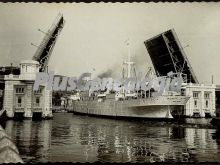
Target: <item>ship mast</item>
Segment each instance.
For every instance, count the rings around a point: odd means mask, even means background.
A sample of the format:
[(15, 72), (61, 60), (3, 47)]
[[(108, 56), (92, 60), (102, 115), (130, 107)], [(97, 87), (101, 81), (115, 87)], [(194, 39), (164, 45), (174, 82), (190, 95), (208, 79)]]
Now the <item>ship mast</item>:
[(127, 65), (127, 78), (130, 78), (131, 76), (131, 69), (134, 64), (135, 63), (131, 61), (131, 57), (130, 46), (130, 41), (128, 38), (125, 42), (127, 46), (128, 50), (128, 61), (126, 61), (123, 63)]

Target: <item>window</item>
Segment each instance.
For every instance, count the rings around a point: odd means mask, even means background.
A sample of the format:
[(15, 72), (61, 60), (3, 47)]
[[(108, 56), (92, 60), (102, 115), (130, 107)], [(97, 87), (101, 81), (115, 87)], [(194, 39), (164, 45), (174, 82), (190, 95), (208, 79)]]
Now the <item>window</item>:
[(193, 92), (193, 98), (198, 98), (199, 93), (197, 92)]
[(18, 94), (22, 93), (20, 94), (24, 93), (24, 88), (23, 87), (19, 87), (17, 88), (16, 89), (16, 93)]
[(25, 65), (22, 65), (22, 69), (24, 72), (25, 66)]
[(197, 108), (197, 100), (194, 100), (194, 107)]
[(23, 102), (21, 101), (21, 97), (18, 97), (18, 103), (19, 103)]
[(42, 89), (40, 88), (36, 91), (34, 91), (34, 94), (41, 94), (42, 93)]
[(23, 98), (19, 97), (17, 99), (17, 107), (22, 107), (22, 99)]
[(206, 99), (209, 99), (210, 95), (210, 93), (205, 93), (204, 96)]
[(208, 105), (208, 100), (206, 100), (206, 108), (208, 108), (209, 104)]
[(39, 107), (40, 105), (40, 97), (36, 97), (35, 104), (36, 107)]
[(185, 89), (181, 89), (181, 95), (185, 95), (186, 93), (185, 94)]

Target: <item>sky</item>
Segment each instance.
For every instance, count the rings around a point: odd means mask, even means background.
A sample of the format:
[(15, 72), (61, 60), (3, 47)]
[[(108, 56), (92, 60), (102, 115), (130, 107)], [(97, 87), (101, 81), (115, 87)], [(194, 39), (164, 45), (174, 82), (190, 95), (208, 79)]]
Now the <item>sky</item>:
[(64, 28), (59, 36), (51, 56), (49, 64), (49, 70), (53, 71), (57, 74), (73, 77), (78, 76), (85, 72), (92, 72), (94, 76), (101, 74), (110, 70), (114, 76), (121, 76), (122, 70), (122, 63), (128, 58), (128, 50), (125, 41), (129, 38), (132, 58), (136, 64), (136, 70), (145, 73), (148, 71), (148, 67), (152, 65), (149, 55), (144, 44), (144, 41), (163, 32), (173, 28), (176, 32), (183, 48), (188, 45), (184, 50), (197, 77), (200, 83), (210, 84), (212, 75), (214, 75), (214, 84), (220, 84), (220, 72), (219, 68), (220, 60), (220, 3), (212, 2), (194, 3), (88, 3), (49, 3), (0, 3), (0, 66), (7, 66), (13, 63), (13, 66), (18, 66), (21, 60), (32, 59), (37, 48), (31, 45), (31, 42), (39, 46), (45, 34), (38, 31), (39, 28), (45, 32), (50, 28), (58, 13), (62, 13), (65, 20)]

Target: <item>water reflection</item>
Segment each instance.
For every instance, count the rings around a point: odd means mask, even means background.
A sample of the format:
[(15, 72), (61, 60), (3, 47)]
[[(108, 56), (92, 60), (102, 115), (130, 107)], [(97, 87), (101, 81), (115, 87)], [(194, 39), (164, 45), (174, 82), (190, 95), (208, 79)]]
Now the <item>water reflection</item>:
[(31, 120), (19, 121), (13, 121), (11, 120), (6, 122), (6, 126), (5, 129), (8, 134), (12, 137), (14, 142), (15, 142), (24, 161), (28, 161), (34, 159), (32, 160), (46, 161), (46, 159), (48, 152), (50, 148), (50, 144), (51, 137), (50, 133), (51, 127), (51, 121), (42, 121), (41, 123), (32, 121)]
[(181, 127), (172, 127), (172, 130), (170, 138), (173, 139), (184, 139), (185, 137), (185, 128)]
[(220, 150), (219, 135), (219, 131), (214, 129), (183, 128), (179, 126), (164, 124), (158, 127), (158, 123), (142, 121), (123, 121), (107, 119), (94, 118), (83, 116), (77, 116), (66, 113), (55, 114), (53, 120), (40, 121), (40, 122), (28, 120), (22, 122), (16, 121), (7, 121), (5, 129), (8, 134), (12, 137), (18, 148), (24, 161), (29, 162), (45, 162), (49, 161), (54, 162), (60, 161), (67, 162), (92, 162), (96, 161), (109, 162), (143, 162), (158, 161), (162, 160), (170, 162), (173, 161), (216, 161), (220, 162), (219, 152)]
[(220, 128), (216, 129), (216, 131), (212, 133), (212, 138), (215, 139), (218, 146), (219, 151), (220, 149)]

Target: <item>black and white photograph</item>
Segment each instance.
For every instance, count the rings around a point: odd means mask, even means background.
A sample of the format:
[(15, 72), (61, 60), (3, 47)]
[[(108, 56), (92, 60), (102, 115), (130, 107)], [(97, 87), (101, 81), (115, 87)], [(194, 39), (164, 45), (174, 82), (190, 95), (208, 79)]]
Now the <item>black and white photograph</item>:
[(0, 163), (45, 163), (50, 162), (93, 163), (97, 162), (106, 163), (195, 163), (210, 162), (220, 163), (220, 37), (220, 2), (175, 2), (106, 3), (102, 2), (98, 3), (9, 3), (0, 2)]

